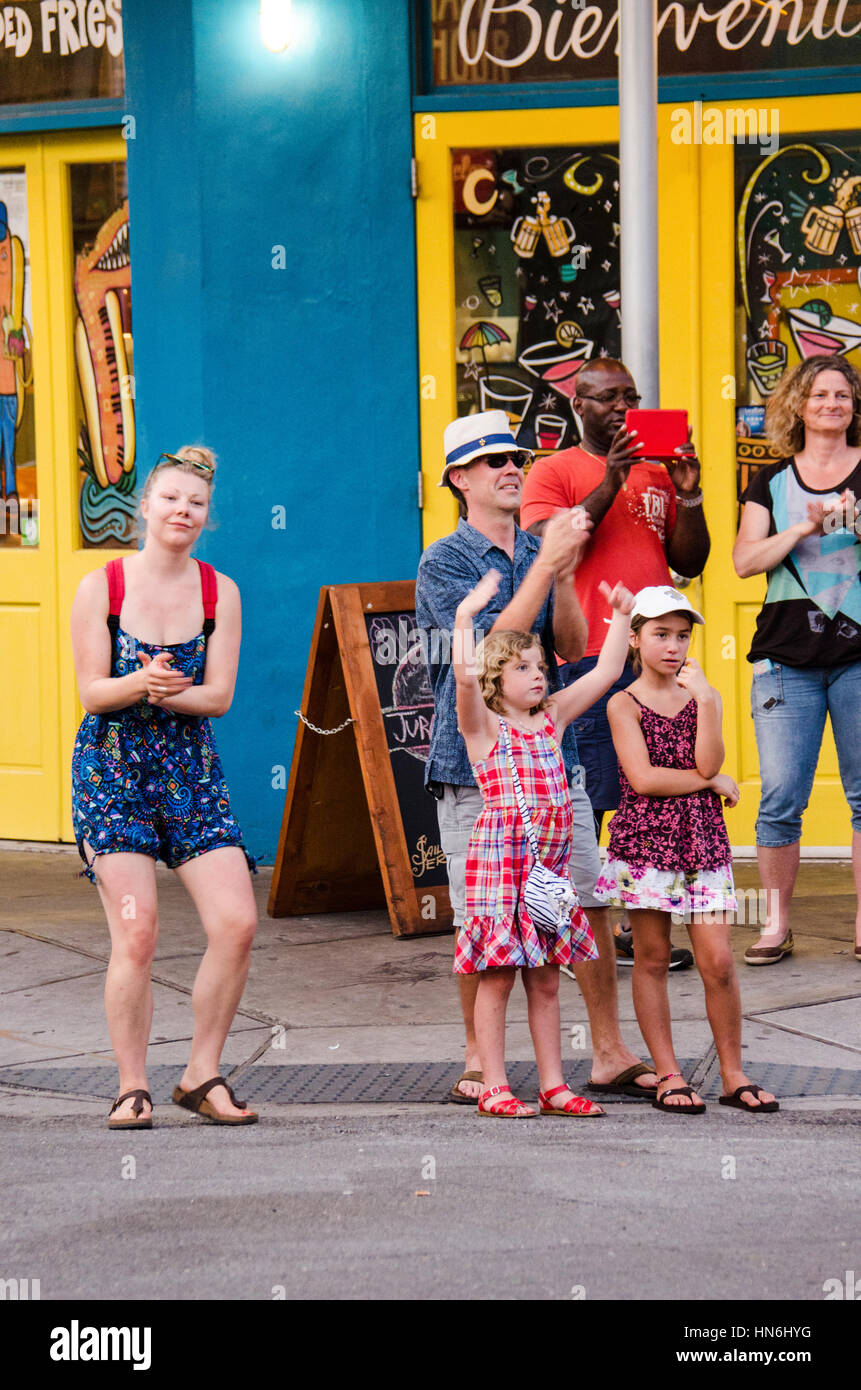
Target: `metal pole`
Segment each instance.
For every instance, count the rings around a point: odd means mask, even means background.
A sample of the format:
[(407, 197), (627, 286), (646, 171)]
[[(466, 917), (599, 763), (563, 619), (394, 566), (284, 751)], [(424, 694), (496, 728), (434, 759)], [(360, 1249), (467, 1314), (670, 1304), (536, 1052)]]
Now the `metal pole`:
[(640, 391), (644, 408), (659, 407), (657, 167), (657, 0), (619, 0), (620, 51), (619, 56), (620, 181), (622, 356)]

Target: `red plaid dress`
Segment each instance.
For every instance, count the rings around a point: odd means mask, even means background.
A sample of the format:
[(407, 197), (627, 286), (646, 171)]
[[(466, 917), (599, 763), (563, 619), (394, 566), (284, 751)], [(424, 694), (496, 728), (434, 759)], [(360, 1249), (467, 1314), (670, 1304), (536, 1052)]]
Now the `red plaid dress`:
[[(597, 958), (598, 954), (588, 920), (579, 905), (572, 909), (570, 926), (559, 931), (551, 955), (545, 957), (539, 936), (527, 910), (520, 903), (520, 894), (534, 861), (515, 798), (512, 778), (503, 747), (498, 740), (485, 760), (471, 765), (485, 803), (472, 831), (466, 865), (466, 918), (457, 938), (454, 972), (473, 973), (496, 967), (535, 967), (550, 963), (564, 965)], [(551, 718), (547, 715), (543, 729), (528, 734), (509, 725), (511, 747), (538, 841), (542, 863), (556, 874), (567, 875), (571, 844), (572, 814), (564, 766)]]

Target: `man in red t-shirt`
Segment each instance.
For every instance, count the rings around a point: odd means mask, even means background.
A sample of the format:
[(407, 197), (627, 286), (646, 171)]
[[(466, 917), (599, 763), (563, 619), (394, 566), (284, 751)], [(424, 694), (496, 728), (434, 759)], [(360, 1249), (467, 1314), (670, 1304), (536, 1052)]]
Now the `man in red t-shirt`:
[[(600, 581), (621, 582), (635, 593), (645, 586), (672, 584), (669, 568), (687, 577), (702, 573), (711, 546), (703, 512), (699, 462), (691, 440), (677, 452), (678, 460), (667, 465), (641, 460), (636, 453), (636, 437), (625, 432), (625, 411), (636, 407), (640, 401), (632, 376), (620, 361), (599, 357), (579, 370), (574, 407), (584, 426), (582, 444), (536, 461), (524, 481), (520, 525), (539, 536), (547, 520), (560, 509), (583, 505), (595, 526), (573, 581), (590, 630), (583, 660), (563, 666), (559, 676), (566, 685), (594, 666), (604, 638), (606, 604), (598, 588)], [(604, 813), (619, 806), (618, 766), (606, 714), (607, 699), (634, 680), (634, 669), (628, 665), (619, 682), (574, 724), (586, 787), (599, 829)]]

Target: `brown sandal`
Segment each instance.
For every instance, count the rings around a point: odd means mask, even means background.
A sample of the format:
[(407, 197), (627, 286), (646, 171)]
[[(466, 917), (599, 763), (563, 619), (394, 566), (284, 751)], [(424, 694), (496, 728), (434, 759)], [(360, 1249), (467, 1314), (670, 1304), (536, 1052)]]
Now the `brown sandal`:
[[(108, 1127), (112, 1129), (152, 1129), (152, 1099), (150, 1093), (143, 1089), (135, 1089), (122, 1094), (113, 1104), (109, 1113)], [(132, 1108), (133, 1118), (111, 1120), (110, 1117), (121, 1104), (129, 1098), (134, 1098), (135, 1102)], [(145, 1100), (150, 1106), (150, 1114), (143, 1116), (143, 1107)]]
[(237, 1099), (231, 1087), (223, 1077), (217, 1075), (190, 1092), (183, 1091), (178, 1084), (173, 1090), (172, 1101), (179, 1106), (201, 1115), (211, 1123), (216, 1124), (234, 1126), (248, 1125), (258, 1122), (258, 1114), (254, 1112), (238, 1117), (222, 1116), (206, 1098), (209, 1091), (219, 1085), (224, 1086), (233, 1105), (240, 1109), (245, 1109), (245, 1103)]
[(460, 1082), (467, 1081), (483, 1084), (483, 1076), (481, 1071), (465, 1071), (454, 1084), (449, 1094), (449, 1098), (452, 1103), (476, 1106), (478, 1102), (478, 1096), (472, 1098), (459, 1090)]

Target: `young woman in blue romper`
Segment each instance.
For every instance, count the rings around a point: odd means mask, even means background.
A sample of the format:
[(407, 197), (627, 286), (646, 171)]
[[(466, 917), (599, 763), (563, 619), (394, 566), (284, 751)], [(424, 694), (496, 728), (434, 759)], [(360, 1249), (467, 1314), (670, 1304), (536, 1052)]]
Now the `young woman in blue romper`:
[(257, 917), (249, 870), (255, 866), (243, 847), (208, 720), (226, 713), (232, 701), (240, 647), (240, 596), (235, 582), (219, 572), (214, 631), (205, 636), (201, 569), (191, 553), (208, 516), (216, 460), (207, 448), (187, 446), (174, 456), (162, 456), (147, 480), (140, 505), (146, 528), (143, 549), (122, 559), (123, 597), (115, 632), (108, 627), (109, 587), (105, 568), (86, 575), (77, 590), (72, 611), (72, 637), (77, 680), (86, 714), (77, 736), (72, 765), (74, 829), (78, 846), (105, 909), (113, 945), (104, 990), (110, 1037), (119, 1068), (119, 1096), (108, 1123), (115, 1128), (150, 1127), (152, 1106), (146, 1079), (146, 1054), (153, 1012), (151, 969), (158, 932), (156, 861), (161, 859), (178, 874), (198, 910), (208, 942), (193, 989), (194, 1029), (189, 1062), (174, 1092), (174, 1101), (216, 1123), (247, 1124), (256, 1120), (219, 1076), (220, 1055), (244, 989)]

